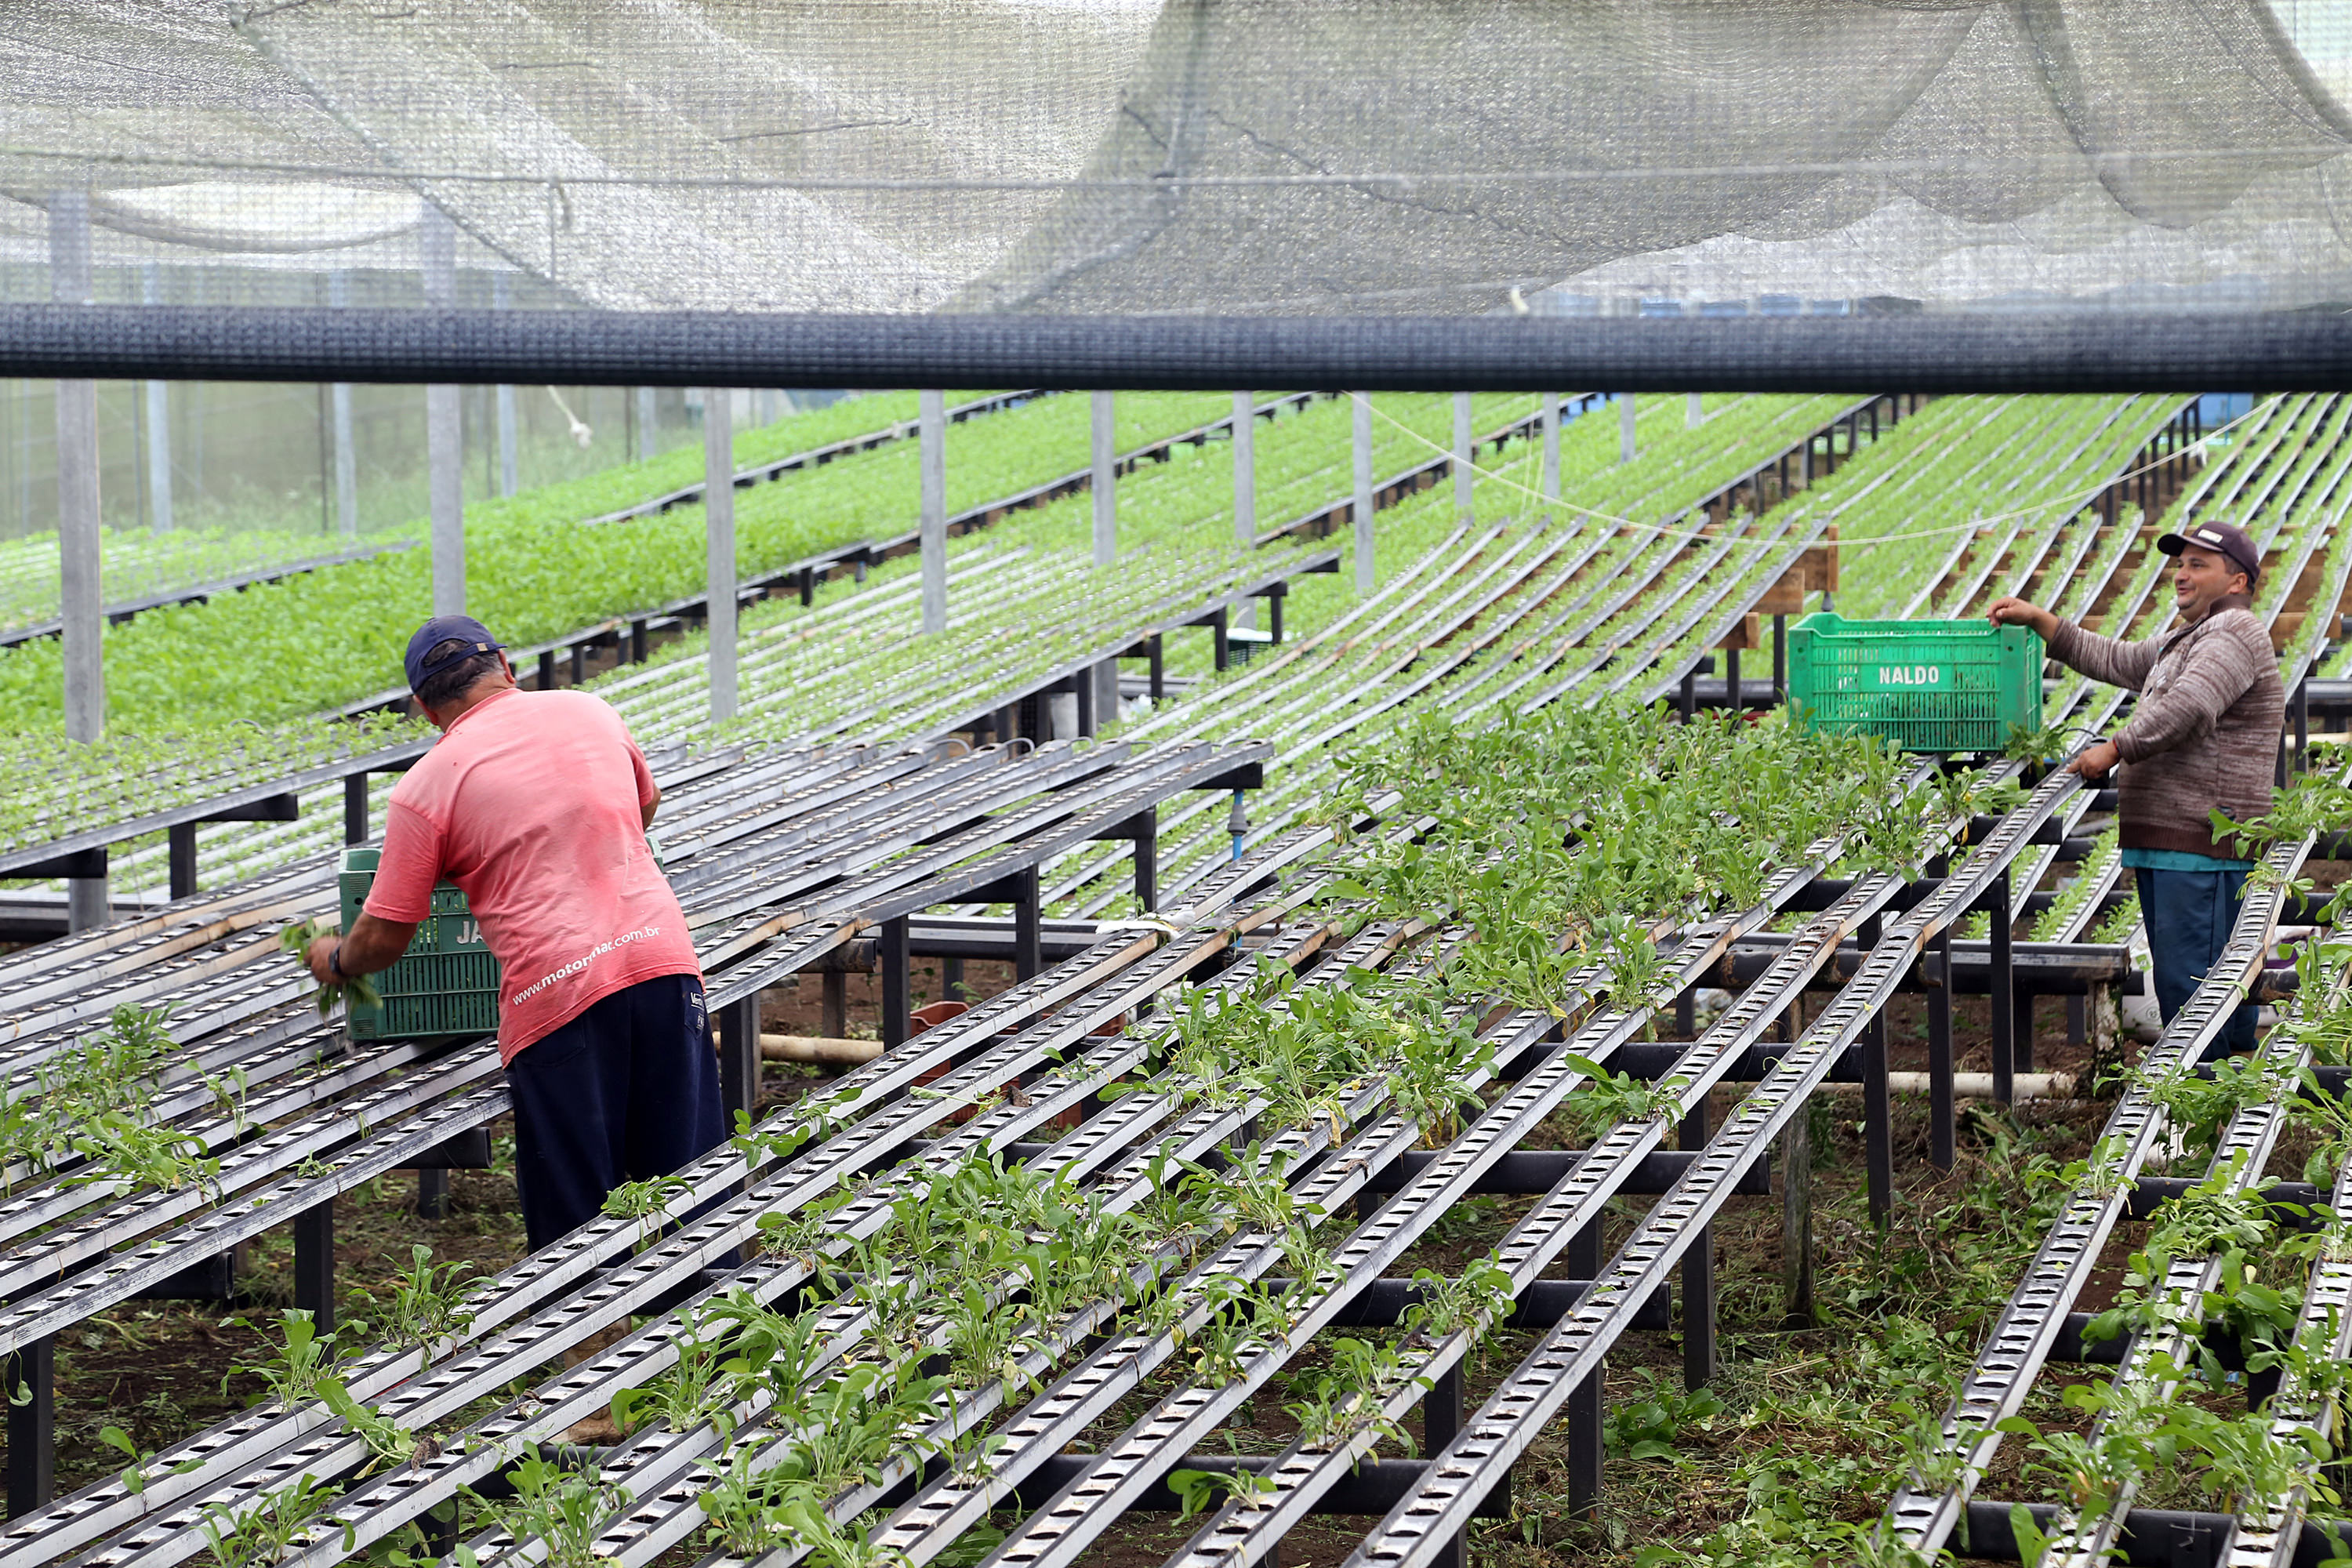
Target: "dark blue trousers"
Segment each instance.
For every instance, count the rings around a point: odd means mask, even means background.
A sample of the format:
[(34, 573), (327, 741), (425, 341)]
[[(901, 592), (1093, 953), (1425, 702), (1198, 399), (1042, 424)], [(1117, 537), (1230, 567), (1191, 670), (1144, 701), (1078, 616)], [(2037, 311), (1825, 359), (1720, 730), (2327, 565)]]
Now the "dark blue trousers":
[(518, 1180), (530, 1247), (536, 1251), (598, 1215), (607, 1194), (619, 1184), (672, 1173), (722, 1142), (727, 1135), (705, 993), (697, 975), (657, 976), (614, 993), (520, 1053), (505, 1070), (515, 1110)]
[[(2241, 870), (2180, 871), (2135, 868), (2141, 916), (2148, 936), (2156, 995), (2162, 1021), (2168, 1025), (2187, 1002), (2227, 944), (2242, 900), (2246, 873)], [(2248, 1004), (2234, 1010), (2222, 1031), (2203, 1056), (2208, 1060), (2255, 1049), (2257, 1008)]]

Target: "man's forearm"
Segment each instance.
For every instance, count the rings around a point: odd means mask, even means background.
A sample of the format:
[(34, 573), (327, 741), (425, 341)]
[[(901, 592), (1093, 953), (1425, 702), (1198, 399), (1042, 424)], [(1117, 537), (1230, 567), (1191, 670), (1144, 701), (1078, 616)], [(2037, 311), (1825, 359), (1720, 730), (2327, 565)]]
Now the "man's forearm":
[(362, 911), (351, 931), (342, 937), (337, 960), (345, 975), (370, 974), (387, 968), (405, 952), (417, 929), (417, 924), (390, 921)]

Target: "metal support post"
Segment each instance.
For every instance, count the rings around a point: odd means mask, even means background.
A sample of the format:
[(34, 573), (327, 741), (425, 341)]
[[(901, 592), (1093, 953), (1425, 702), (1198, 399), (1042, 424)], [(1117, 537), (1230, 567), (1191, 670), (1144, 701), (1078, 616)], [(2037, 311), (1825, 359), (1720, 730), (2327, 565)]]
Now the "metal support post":
[(1233, 791), (1227, 827), (1231, 841), (1231, 859), (1236, 863), (1244, 858), (1248, 823), (1244, 792), (1238, 787)]
[(1637, 455), (1636, 425), (1637, 413), (1633, 395), (1628, 393), (1620, 395), (1621, 416), (1620, 422), (1621, 449), (1620, 464), (1630, 464), (1634, 461)]
[(1741, 712), (1741, 693), (1740, 648), (1724, 649), (1724, 656), (1727, 687), (1727, 706), (1735, 718)]
[[(1423, 1454), (1433, 1457), (1457, 1437), (1463, 1423), (1464, 1410), (1462, 1370), (1458, 1362), (1433, 1380), (1423, 1398)], [(1465, 1532), (1456, 1532), (1431, 1560), (1432, 1568), (1465, 1568)]]
[(1865, 1131), (1868, 1206), (1874, 1224), (1884, 1229), (1890, 1221), (1893, 1198), (1891, 1104), (1888, 1081), (1886, 1018), (1884, 1009), (1874, 1013), (1864, 1027), (1861, 1042)]
[(2012, 1103), (2015, 1064), (2015, 983), (2011, 912), (2011, 878), (2006, 868), (1994, 881), (1986, 900), (1990, 914), (1990, 1016), (1993, 1099), (2004, 1106)]
[(1775, 700), (1785, 704), (1787, 689), (1786, 649), (1786, 615), (1776, 613), (1772, 618), (1772, 688)]
[(911, 984), (910, 924), (908, 917), (902, 916), (882, 923), (877, 945), (877, 960), (880, 973), (881, 1006), (881, 1037), (887, 1049), (903, 1044), (910, 1037)]
[[(1950, 934), (1948, 925), (1930, 942), (1923, 966), (1927, 998), (1928, 1068), (1930, 1080), (1930, 1160), (1937, 1169), (1949, 1172), (1956, 1160), (1956, 1104), (1952, 1026), (1952, 973), (1950, 960)], [(1948, 862), (1941, 858), (1930, 861), (1927, 873), (1938, 879), (1948, 873)]]
[(1540, 424), (1542, 447), (1540, 489), (1543, 500), (1549, 503), (1557, 503), (1560, 495), (1560, 424), (1559, 394), (1547, 392), (1540, 395), (1542, 399)]
[(1278, 646), (1284, 641), (1284, 604), (1287, 595), (1287, 584), (1275, 584), (1275, 590), (1267, 595), (1269, 612), (1269, 634), (1272, 645)]
[(1016, 979), (1026, 980), (1041, 973), (1045, 967), (1042, 950), (1042, 905), (1037, 868), (1033, 865), (1013, 875), (1014, 896), (1011, 900), (1014, 912)]
[[(100, 507), (100, 456), (96, 381), (68, 378), (56, 384), (57, 517), (60, 555), (61, 641), (65, 734), (68, 742), (89, 742), (104, 735), (106, 708), (103, 676), (102, 545)], [(84, 305), (92, 302), (92, 251), (89, 193), (84, 189), (52, 192), (47, 214), (52, 298), (59, 305)], [(106, 924), (111, 913), (107, 879), (74, 878), (68, 881), (68, 930), (78, 931)]]
[(1353, 394), (1352, 459), (1353, 463), (1353, 498), (1350, 511), (1353, 534), (1355, 586), (1359, 596), (1369, 596), (1375, 589), (1373, 539), (1374, 486), (1373, 470), (1372, 413), (1369, 393)]
[(1152, 806), (1139, 816), (1132, 845), (1135, 892), (1140, 909), (1147, 913), (1157, 910), (1157, 808)]
[(657, 427), (658, 414), (656, 387), (642, 386), (635, 389), (635, 457), (640, 461), (649, 460), (658, 454)]
[[(162, 533), (173, 531), (173, 523), (168, 382), (151, 379), (145, 383), (145, 439), (152, 531)], [(151, 305), (162, 303), (160, 265), (150, 261), (143, 268), (142, 301)]]
[[(359, 531), (355, 448), (353, 437), (352, 388), (350, 383), (335, 383), (330, 388), (333, 470), (338, 531), (344, 538), (355, 537)], [(330, 303), (340, 308), (348, 304), (348, 275), (339, 271), (329, 275)]]
[[(1681, 1268), (1684, 1300), (1682, 1318), (1684, 1372), (1686, 1392), (1709, 1384), (1717, 1373), (1717, 1295), (1711, 1225), (1700, 1227)], [(1705, 1148), (1708, 1136), (1708, 1103), (1703, 1098), (1679, 1125), (1679, 1145), (1687, 1152)]]
[[(1237, 549), (1246, 553), (1255, 548), (1256, 493), (1255, 461), (1255, 391), (1234, 392), (1232, 422), (1232, 451), (1234, 462), (1234, 537)], [(1236, 615), (1235, 625), (1250, 625), (1250, 607), (1244, 604)], [(1155, 686), (1154, 700), (1160, 699)]]
[[(1813, 1258), (1811, 1193), (1813, 1163), (1810, 1102), (1793, 1116), (1780, 1138), (1782, 1181), (1781, 1259), (1785, 1328), (1806, 1328), (1813, 1323)], [(1786, 1039), (1792, 1042), (1801, 1034), (1801, 1005), (1792, 1002), (1784, 1030)]]
[(2308, 770), (2309, 708), (2308, 679), (2298, 682), (2294, 697), (2293, 710), (2294, 739), (2294, 772), (2301, 773)]
[(1213, 668), (1219, 672), (1225, 672), (1230, 667), (1230, 643), (1227, 613), (1224, 607), (1221, 606), (1211, 615), (1213, 642)]
[(1091, 489), (1093, 536), (1093, 563), (1098, 568), (1111, 565), (1116, 558), (1117, 427), (1114, 393), (1099, 389), (1090, 394), (1091, 434)]
[(368, 775), (361, 773), (345, 776), (344, 783), (344, 817), (343, 842), (347, 845), (363, 844), (370, 836), (371, 828)]
[(570, 683), (575, 687), (585, 681), (588, 650), (586, 643), (574, 643), (569, 650), (570, 673)]
[(196, 823), (173, 824), (167, 831), (169, 896), (173, 902), (191, 896), (197, 890), (197, 844)]
[[(493, 402), (499, 471), (499, 494), (501, 498), (511, 497), (519, 490), (518, 457), (518, 425), (515, 387), (502, 383), (495, 387)], [(501, 271), (492, 277), (493, 308), (505, 310), (509, 306), (509, 276)]]
[(332, 1198), (327, 1198), (298, 1215), (293, 1223), (295, 1237), (294, 1290), (295, 1307), (309, 1311), (319, 1334), (331, 1333), (335, 1325), (335, 1231)]
[(1685, 421), (1686, 428), (1695, 429), (1700, 427), (1704, 421), (1701, 394), (1694, 392), (1687, 395)]
[(1696, 1035), (1696, 986), (1685, 988), (1676, 997), (1674, 1005), (1675, 1038), (1686, 1041), (1695, 1039)]
[[(463, 429), (460, 386), (433, 384), (425, 388), (428, 482), (434, 615), (464, 615), (467, 598), (463, 502)], [(427, 308), (448, 310), (456, 305), (456, 230), (448, 216), (428, 204), (425, 208), (420, 240)]]
[(759, 996), (758, 993), (716, 1010), (722, 1107), (727, 1125), (733, 1126), (736, 1111), (756, 1115), (761, 1084), (761, 1058), (759, 1039)]
[(820, 1032), (829, 1037), (841, 1038), (846, 1037), (846, 974), (837, 970), (823, 973)]
[(54, 1434), (54, 1335), (46, 1335), (27, 1344), (0, 1363), (0, 1375), (8, 1401), (8, 1517), (15, 1519), (48, 1504), (54, 1494), (55, 1438)]
[(418, 1168), (415, 1212), (419, 1218), (436, 1221), (446, 1219), (448, 1214), (450, 1184), (449, 1173), (445, 1167)]
[(2018, 989), (2013, 999), (2013, 1066), (2016, 1072), (2030, 1073), (2035, 1069), (2035, 994), (2029, 990)]
[(1457, 517), (1466, 522), (1474, 517), (1473, 491), (1475, 481), (1474, 444), (1472, 396), (1468, 392), (1457, 392), (1453, 398), (1453, 438), (1451, 458)]
[[(947, 598), (945, 480), (945, 409), (943, 391), (929, 390), (919, 393), (919, 421), (920, 483), (919, 529), (922, 629), (927, 635), (944, 632), (948, 625)], [(861, 561), (858, 580), (863, 581), (863, 564)]]
[(1079, 671), (1071, 680), (1071, 693), (1075, 700), (1076, 734), (1081, 737), (1092, 737), (1097, 731), (1096, 702), (1097, 685), (1091, 668)]
[(704, 391), (705, 506), (707, 544), (706, 622), (708, 631), (710, 718), (714, 723), (734, 719), (738, 710), (737, 572), (732, 450), (732, 396), (728, 388), (711, 387)]
[(1696, 706), (1695, 671), (1685, 671), (1681, 679), (1677, 700), (1677, 714), (1683, 721), (1688, 723), (1695, 716)]
[[(1597, 1363), (1591, 1374), (1570, 1395), (1568, 1403), (1568, 1511), (1573, 1516), (1591, 1517), (1598, 1509), (1602, 1488), (1602, 1469), (1605, 1458), (1602, 1418), (1603, 1367)], [(1566, 1267), (1571, 1278), (1592, 1279), (1599, 1274), (1601, 1259), (1601, 1222), (1596, 1220), (1579, 1233), (1567, 1247)]]
[(1148, 641), (1149, 694), (1155, 706), (1163, 701), (1165, 695), (1165, 679), (1163, 634), (1154, 633)]

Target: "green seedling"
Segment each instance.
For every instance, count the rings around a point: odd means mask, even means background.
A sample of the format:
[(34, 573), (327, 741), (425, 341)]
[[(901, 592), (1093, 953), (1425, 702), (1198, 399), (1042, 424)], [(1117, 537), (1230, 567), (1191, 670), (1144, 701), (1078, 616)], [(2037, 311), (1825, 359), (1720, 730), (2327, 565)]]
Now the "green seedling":
[[(232, 1373), (257, 1374), (267, 1385), (268, 1394), (255, 1396), (253, 1403), (273, 1400), (289, 1410), (317, 1396), (320, 1385), (353, 1352), (338, 1343), (339, 1336), (361, 1337), (366, 1331), (365, 1322), (349, 1321), (327, 1334), (317, 1333), (312, 1313), (307, 1309), (291, 1309), (280, 1315), (282, 1345), (267, 1363), (236, 1365)], [(227, 1325), (262, 1332), (261, 1325), (242, 1316), (226, 1320)], [(223, 1378), (222, 1388), (226, 1392), (229, 1378)]]
[(363, 1297), (390, 1342), (416, 1351), (419, 1372), (428, 1367), (435, 1346), (465, 1333), (476, 1316), (468, 1299), (482, 1282), (465, 1280), (475, 1266), (462, 1259), (441, 1265), (432, 1264), (433, 1249), (425, 1244), (412, 1244), (410, 1267), (394, 1277), (394, 1289), (386, 1300), (362, 1291)]
[(1180, 1499), (1181, 1520), (1214, 1507), (1220, 1496), (1231, 1498), (1246, 1509), (1255, 1510), (1262, 1506), (1262, 1500), (1279, 1489), (1273, 1479), (1238, 1468), (1231, 1472), (1181, 1468), (1170, 1473), (1166, 1484)]
[[(600, 1471), (561, 1469), (532, 1452), (508, 1472), (515, 1489), (511, 1500), (493, 1502), (467, 1489), (478, 1507), (517, 1542), (543, 1542), (545, 1562), (552, 1568), (599, 1568), (593, 1542), (607, 1521), (631, 1505), (634, 1496), (616, 1483), (604, 1480)], [(480, 1568), (478, 1557), (462, 1544), (455, 1556), (461, 1568)]]
[[(367, 976), (352, 976), (341, 984), (330, 983), (320, 984), (315, 996), (319, 1016), (325, 1017), (337, 1005), (346, 1003), (373, 1007), (381, 1006), (381, 995), (373, 983)], [(310, 945), (319, 938), (335, 934), (335, 927), (321, 920), (308, 920), (291, 923), (280, 930), (278, 939), (279, 949), (306, 963)]]

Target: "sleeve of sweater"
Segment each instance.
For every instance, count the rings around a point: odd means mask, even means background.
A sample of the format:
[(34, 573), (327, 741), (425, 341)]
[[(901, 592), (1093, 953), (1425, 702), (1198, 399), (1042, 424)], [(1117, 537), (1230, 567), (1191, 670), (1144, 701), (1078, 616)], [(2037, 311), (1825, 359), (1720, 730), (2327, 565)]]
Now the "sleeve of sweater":
[(2135, 690), (2140, 689), (2156, 661), (2161, 637), (2134, 643), (2094, 634), (2069, 621), (2060, 619), (2047, 645), (2050, 655), (2072, 669), (2093, 679)]
[(2233, 608), (2183, 649), (2184, 665), (2159, 697), (2141, 700), (2130, 722), (2114, 737), (2123, 762), (2129, 763), (2168, 750), (2210, 731), (2222, 714), (2258, 679), (2261, 659), (2271, 658), (2267, 635), (2249, 611)]

